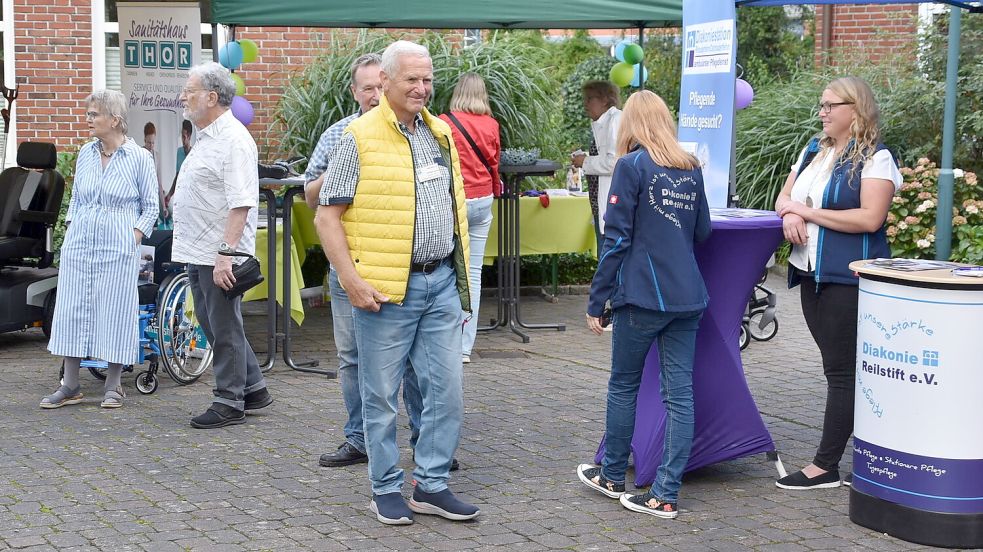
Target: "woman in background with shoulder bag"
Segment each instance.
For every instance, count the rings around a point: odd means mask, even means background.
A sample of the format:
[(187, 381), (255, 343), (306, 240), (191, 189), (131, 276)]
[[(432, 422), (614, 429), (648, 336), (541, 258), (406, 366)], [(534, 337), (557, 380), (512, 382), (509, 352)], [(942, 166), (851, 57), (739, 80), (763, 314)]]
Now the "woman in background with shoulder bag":
[(469, 363), (476, 335), (480, 302), (481, 273), (485, 248), (492, 219), (492, 201), (501, 191), (499, 165), (501, 148), (499, 124), (493, 117), (484, 81), (479, 75), (472, 73), (463, 74), (454, 89), (448, 113), (440, 116), (451, 128), (460, 159), (466, 199), (470, 246), (469, 287), (471, 291), (471, 305), (472, 315), (465, 325), (463, 337), (463, 363)]

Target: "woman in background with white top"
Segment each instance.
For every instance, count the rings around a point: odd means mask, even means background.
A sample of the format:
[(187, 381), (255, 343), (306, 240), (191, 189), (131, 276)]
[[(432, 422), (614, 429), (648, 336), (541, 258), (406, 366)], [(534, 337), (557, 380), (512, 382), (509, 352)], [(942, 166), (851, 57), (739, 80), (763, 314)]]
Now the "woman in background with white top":
[(573, 167), (582, 168), (588, 184), (589, 203), (591, 204), (598, 254), (602, 248), (604, 229), (604, 215), (611, 185), (611, 180), (617, 159), (617, 139), (622, 115), (620, 89), (610, 81), (589, 81), (582, 86), (584, 110), (591, 120), (592, 140), (588, 153), (574, 154), (571, 158)]
[(869, 85), (855, 76), (833, 80), (822, 93), (818, 114), (823, 126), (822, 134), (811, 140), (794, 164), (774, 207), (782, 218), (785, 236), (792, 244), (788, 270), (790, 288), (799, 284), (803, 315), (821, 353), (824, 373), (827, 380), (827, 396), (822, 437), (813, 462), (801, 470), (777, 481), (777, 487), (795, 490), (836, 487), (841, 484), (838, 465), (853, 429), (858, 297), (858, 277), (847, 267), (852, 261), (869, 258), (887, 258), (891, 256), (885, 233), (884, 224), (894, 194), (902, 185), (902, 178), (893, 156), (880, 141), (879, 112)]

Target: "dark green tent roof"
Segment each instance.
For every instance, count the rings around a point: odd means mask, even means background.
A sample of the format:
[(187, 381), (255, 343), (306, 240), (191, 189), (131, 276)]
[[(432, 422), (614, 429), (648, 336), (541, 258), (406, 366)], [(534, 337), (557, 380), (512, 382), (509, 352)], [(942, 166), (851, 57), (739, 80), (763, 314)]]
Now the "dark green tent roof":
[(326, 0), (211, 0), (213, 22), (229, 25), (250, 26), (295, 26), (351, 28), (360, 27), (383, 28), (461, 29), (468, 28), (523, 28), (546, 29), (588, 28), (592, 29), (678, 26), (682, 16), (682, 0), (378, 0), (369, 2)]

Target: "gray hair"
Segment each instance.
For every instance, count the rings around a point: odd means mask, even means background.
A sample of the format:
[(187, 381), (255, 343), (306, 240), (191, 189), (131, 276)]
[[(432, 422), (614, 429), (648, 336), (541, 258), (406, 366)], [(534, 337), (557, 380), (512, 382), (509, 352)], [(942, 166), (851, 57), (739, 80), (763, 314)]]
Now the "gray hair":
[(415, 43), (403, 40), (399, 40), (388, 46), (383, 53), (381, 59), (382, 70), (391, 78), (397, 74), (399, 67), (399, 57), (411, 55), (430, 59), (430, 54), (426, 47)]
[(202, 63), (193, 67), (189, 71), (189, 76), (197, 76), (199, 79), (204, 90), (217, 92), (218, 97), (218, 103), (225, 107), (229, 107), (235, 95), (235, 85), (233, 81), (229, 70), (217, 62), (212, 61)]
[(369, 53), (358, 57), (352, 64), (350, 68), (351, 80), (351, 84), (354, 88), (356, 85), (355, 78), (357, 70), (363, 67), (374, 65), (381, 65), (382, 58), (379, 54), (373, 53)]
[(126, 135), (128, 129), (127, 120), (127, 102), (125, 96), (119, 91), (104, 89), (100, 89), (95, 91), (86, 97), (85, 101), (87, 106), (94, 106), (105, 115), (119, 119), (121, 132)]

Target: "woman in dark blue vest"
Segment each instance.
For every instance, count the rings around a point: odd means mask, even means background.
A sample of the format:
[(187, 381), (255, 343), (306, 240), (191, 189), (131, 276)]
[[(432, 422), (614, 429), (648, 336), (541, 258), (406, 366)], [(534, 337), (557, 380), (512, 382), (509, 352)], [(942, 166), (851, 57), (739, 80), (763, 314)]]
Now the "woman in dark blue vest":
[[(694, 420), (692, 378), (697, 328), (708, 300), (706, 288), (694, 256), (693, 244), (708, 238), (711, 230), (709, 212), (699, 161), (678, 145), (674, 120), (662, 98), (645, 89), (632, 95), (626, 104), (617, 139), (618, 154), (623, 155), (616, 163), (604, 218), (604, 245), (592, 284), (587, 311), (588, 326), (595, 334), (602, 334), (601, 315), (608, 300), (613, 311), (612, 364), (607, 396), (606, 437), (605, 454), (601, 468), (582, 463), (577, 469), (579, 479), (590, 488), (619, 501), (630, 510), (666, 518), (676, 518), (678, 491), (692, 445)], [(625, 476), (635, 422), (637, 396), (647, 355), (654, 341), (659, 340), (662, 399), (668, 414), (663, 458), (650, 491), (632, 496), (625, 492)]]
[(832, 81), (822, 93), (818, 115), (823, 127), (821, 135), (810, 141), (794, 165), (776, 202), (776, 210), (783, 219), (784, 237), (793, 244), (788, 269), (790, 288), (799, 285), (803, 315), (821, 354), (824, 374), (827, 380), (827, 395), (822, 437), (813, 462), (801, 470), (777, 481), (777, 487), (793, 490), (838, 487), (841, 483), (838, 465), (853, 429), (857, 330), (858, 278), (848, 267), (850, 262), (861, 259), (891, 257), (883, 226), (894, 194), (902, 185), (902, 178), (892, 155), (880, 141), (878, 109), (869, 85), (860, 78), (844, 77)]

